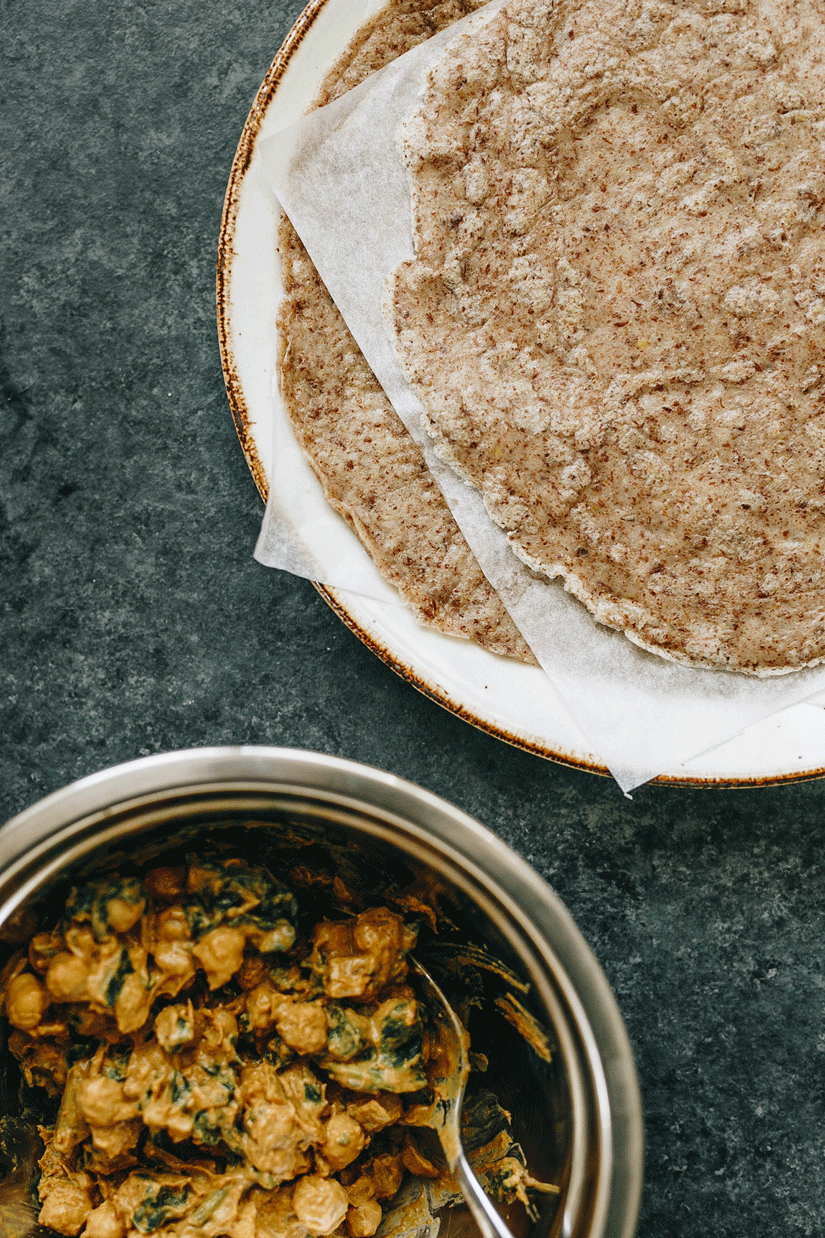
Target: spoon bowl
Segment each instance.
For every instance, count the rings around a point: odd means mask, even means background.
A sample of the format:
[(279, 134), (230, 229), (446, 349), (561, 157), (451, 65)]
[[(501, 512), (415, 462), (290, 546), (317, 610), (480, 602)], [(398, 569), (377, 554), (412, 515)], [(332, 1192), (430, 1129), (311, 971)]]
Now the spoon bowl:
[(470, 1068), (468, 1055), (469, 1036), (445, 995), (430, 974), (418, 960), (411, 957), (409, 961), (427, 996), (428, 1011), (433, 1017), (437, 1030), (435, 1057), (436, 1064), (430, 1079), (435, 1095), (432, 1123), (438, 1137), (448, 1165), (484, 1238), (515, 1238), (509, 1228), (497, 1211), (473, 1170), (464, 1149), (461, 1134), (461, 1114)]

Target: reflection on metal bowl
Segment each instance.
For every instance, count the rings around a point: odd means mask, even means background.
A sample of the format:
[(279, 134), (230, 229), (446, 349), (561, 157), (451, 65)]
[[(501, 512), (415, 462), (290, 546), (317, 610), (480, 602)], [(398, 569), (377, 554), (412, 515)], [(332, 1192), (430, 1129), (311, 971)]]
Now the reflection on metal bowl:
[[(482, 1021), (480, 1047), (490, 1060), (485, 1082), (512, 1116), (513, 1133), (524, 1149), (532, 1176), (559, 1184), (559, 1196), (547, 1196), (537, 1220), (521, 1229), (532, 1238), (629, 1238), (635, 1230), (642, 1178), (642, 1118), (635, 1068), (622, 1020), (601, 969), (562, 904), (535, 872), (488, 830), (446, 801), (389, 774), (324, 755), (285, 749), (239, 747), (195, 750), (147, 758), (94, 775), (57, 792), (16, 817), (0, 830), (0, 937), (4, 954), (31, 929), (56, 919), (61, 898), (73, 883), (114, 871), (133, 871), (187, 852), (233, 851), (276, 872), (299, 850), (303, 861), (354, 873), (378, 893), (425, 881), (454, 940), (482, 948), (518, 978), (519, 1003), (529, 1024), (544, 1030), (551, 1053), (537, 1054), (508, 1019), (496, 1017), (494, 995)], [(7, 1116), (0, 1137), (0, 1229), (20, 1238), (37, 1230), (34, 1211), (21, 1204), (20, 1189), (32, 1143), (19, 1119)], [(0, 1074), (0, 1113), (18, 1113), (16, 1067), (4, 1052)], [(443, 1213), (441, 1232), (448, 1238), (474, 1231), (463, 1207)], [(429, 945), (428, 966), (437, 968), (447, 940), (435, 935)]]

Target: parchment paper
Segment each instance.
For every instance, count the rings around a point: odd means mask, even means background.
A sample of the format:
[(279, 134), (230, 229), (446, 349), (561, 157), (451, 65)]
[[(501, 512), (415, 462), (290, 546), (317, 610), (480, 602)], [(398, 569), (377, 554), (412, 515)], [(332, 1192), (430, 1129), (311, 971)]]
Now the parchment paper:
[[(277, 393), (273, 392), (273, 461), (267, 505), (254, 553), (256, 560), (267, 566), (281, 569), (333, 588), (344, 589), (396, 605), (404, 605), (399, 593), (383, 580), (365, 549), (347, 523), (326, 502), (321, 485), (302, 452)], [(289, 494), (288, 506), (280, 497)]]
[(383, 306), (387, 277), (399, 263), (413, 256), (409, 184), (397, 147), (397, 127), (420, 106), (425, 75), (444, 47), (467, 29), (482, 27), (502, 6), (503, 0), (492, 2), (406, 54), (333, 103), (314, 112), (262, 144), (262, 157), (274, 190), (376, 376), (421, 450), (475, 556), (558, 692), (623, 790), (627, 791), (724, 741), (758, 720), (825, 690), (825, 666), (765, 680), (723, 671), (692, 669), (644, 652), (619, 633), (603, 628), (558, 582), (541, 580), (516, 558), (504, 533), (489, 518), (480, 496), (436, 457), (422, 422), (422, 410), (400, 371), (385, 325)]

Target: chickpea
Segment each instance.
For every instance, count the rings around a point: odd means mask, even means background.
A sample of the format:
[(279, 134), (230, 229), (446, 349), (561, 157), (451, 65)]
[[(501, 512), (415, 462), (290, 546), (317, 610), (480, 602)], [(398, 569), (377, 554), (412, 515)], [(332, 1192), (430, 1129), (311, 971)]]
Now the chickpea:
[(258, 947), (262, 954), (289, 950), (295, 942), (295, 931), (292, 925), (286, 920), (279, 920), (268, 933), (263, 934), (257, 942)]
[(151, 1001), (151, 994), (146, 988), (143, 981), (138, 973), (132, 973), (126, 977), (115, 1003), (115, 1013), (119, 1029), (123, 1032), (131, 1032), (142, 1026), (148, 1017)]
[(239, 929), (223, 926), (219, 926), (204, 935), (192, 951), (201, 962), (208, 977), (210, 989), (214, 990), (225, 984), (240, 968), (243, 962), (245, 942), (245, 936)]
[(88, 1216), (92, 1210), (90, 1191), (84, 1182), (71, 1179), (62, 1179), (52, 1183), (40, 1213), (39, 1220), (41, 1225), (54, 1230), (68, 1238), (73, 1238), (80, 1233)]
[(10, 1024), (22, 1030), (29, 1031), (37, 1026), (50, 1003), (49, 997), (38, 980), (29, 973), (22, 973), (14, 978), (7, 987), (6, 996), (6, 1011)]
[(346, 1193), (340, 1183), (333, 1179), (311, 1174), (300, 1179), (293, 1192), (292, 1205), (296, 1215), (303, 1225), (314, 1235), (327, 1235), (333, 1233), (346, 1217), (349, 1205)]
[(110, 1201), (106, 1201), (93, 1210), (87, 1219), (82, 1238), (124, 1238), (125, 1228), (118, 1216), (114, 1204)]
[(195, 1036), (194, 1013), (191, 1001), (185, 1004), (171, 1005), (159, 1012), (155, 1019), (154, 1028), (157, 1040), (167, 1052), (174, 1053), (192, 1042)]
[(152, 952), (159, 969), (179, 979), (179, 988), (195, 975), (195, 968), (189, 952), (191, 940), (189, 926), (182, 908), (172, 907), (166, 909), (158, 915), (154, 928), (155, 945)]
[(59, 1001), (77, 1001), (86, 996), (88, 971), (83, 961), (75, 955), (67, 952), (61, 952), (52, 960), (46, 975), (46, 986), (53, 998)]
[(285, 1000), (269, 983), (262, 983), (251, 990), (247, 995), (245, 1001), (247, 1014), (250, 1027), (257, 1030), (267, 1030), (273, 1025)]
[(344, 1112), (331, 1116), (326, 1126), (323, 1153), (332, 1170), (337, 1171), (350, 1164), (362, 1151), (366, 1142), (364, 1132), (357, 1122)]
[(202, 1031), (203, 1049), (211, 1050), (213, 1054), (217, 1051), (222, 1051), (232, 1057), (232, 1047), (238, 1035), (238, 1028), (237, 1021), (230, 1010), (219, 1008), (208, 1013), (209, 1021)]
[(246, 992), (251, 991), (267, 979), (268, 973), (266, 965), (261, 957), (250, 957), (245, 959), (237, 977), (240, 987)]
[(157, 899), (170, 902), (180, 898), (184, 893), (186, 885), (186, 872), (183, 868), (159, 867), (146, 874), (144, 884), (150, 895)]
[(103, 1076), (80, 1081), (78, 1098), (80, 1110), (83, 1116), (91, 1125), (106, 1126), (113, 1120), (113, 1116), (123, 1104), (123, 1088), (121, 1083)]
[(399, 1188), (403, 1175), (403, 1168), (400, 1157), (390, 1153), (386, 1153), (376, 1157), (371, 1166), (371, 1175), (376, 1196), (380, 1198), (391, 1198)]
[(160, 913), (157, 918), (156, 929), (156, 935), (159, 942), (176, 942), (188, 940), (191, 936), (186, 916), (182, 908), (178, 907), (171, 907)]
[(346, 1228), (352, 1238), (370, 1238), (376, 1231), (381, 1222), (383, 1214), (380, 1204), (374, 1198), (358, 1206), (353, 1206), (349, 1208), (346, 1219)]
[(368, 1099), (348, 1103), (347, 1110), (351, 1115), (367, 1133), (374, 1133), (400, 1120), (403, 1110), (403, 1106), (400, 1096), (390, 1093), (382, 1093)]
[(303, 1054), (317, 1053), (325, 1048), (327, 1039), (327, 1017), (322, 1007), (316, 1003), (296, 1002), (284, 1006), (277, 1016), (276, 1025), (278, 1033), (288, 1046)]
[(348, 1199), (352, 1207), (360, 1207), (368, 1201), (374, 1199), (375, 1194), (372, 1182), (368, 1177), (361, 1175), (352, 1183), (346, 1187)]
[(186, 877), (186, 890), (191, 893), (196, 893), (202, 889), (211, 887), (216, 893), (216, 871), (210, 867), (201, 867), (195, 862), (190, 864)]
[(146, 907), (145, 900), (141, 899), (134, 903), (123, 897), (116, 897), (109, 900), (106, 910), (108, 924), (116, 933), (126, 933), (135, 925), (142, 915)]

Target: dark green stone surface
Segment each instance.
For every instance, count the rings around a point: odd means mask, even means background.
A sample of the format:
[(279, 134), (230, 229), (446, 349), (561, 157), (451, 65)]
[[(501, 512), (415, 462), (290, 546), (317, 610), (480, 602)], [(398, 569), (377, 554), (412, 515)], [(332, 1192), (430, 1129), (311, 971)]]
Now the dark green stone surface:
[(235, 436), (221, 377), (214, 315), (214, 266), (223, 192), (248, 106), (299, 5), (197, 0), (0, 0), (0, 383), (0, 820), (77, 777), (139, 755), (192, 746), (238, 742), (292, 745), (355, 758), (415, 780), (478, 816), (533, 863), (562, 896), (607, 971), (636, 1049), (646, 1113), (648, 1151), (640, 1235), (691, 1237), (825, 1235), (825, 1020), (822, 782), (743, 791), (642, 788), (629, 802), (609, 781), (542, 762), (473, 730), (409, 688), (354, 638), (305, 581), (266, 571), (250, 558), (262, 510)]

